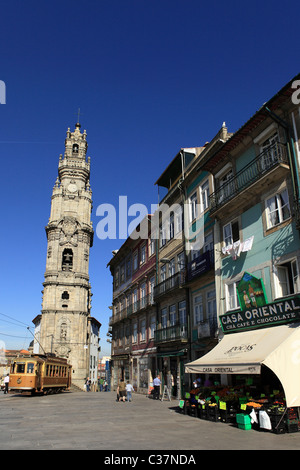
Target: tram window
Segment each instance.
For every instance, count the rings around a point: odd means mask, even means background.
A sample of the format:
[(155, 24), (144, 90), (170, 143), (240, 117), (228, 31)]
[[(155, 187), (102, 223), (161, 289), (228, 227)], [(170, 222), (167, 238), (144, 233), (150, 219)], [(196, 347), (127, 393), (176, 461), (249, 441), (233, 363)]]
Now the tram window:
[(17, 366), (16, 369), (16, 373), (24, 373), (25, 371), (25, 363), (17, 363), (16, 366)]
[(46, 368), (46, 376), (49, 376), (49, 366), (47, 363)]
[(34, 373), (34, 363), (28, 363), (27, 366), (27, 373)]

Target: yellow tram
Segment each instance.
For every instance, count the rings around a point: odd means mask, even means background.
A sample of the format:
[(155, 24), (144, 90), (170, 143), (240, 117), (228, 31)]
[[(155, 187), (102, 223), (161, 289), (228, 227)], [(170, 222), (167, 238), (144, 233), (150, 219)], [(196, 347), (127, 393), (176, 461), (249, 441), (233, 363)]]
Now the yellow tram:
[(17, 392), (38, 393), (56, 393), (65, 390), (69, 390), (71, 385), (71, 380), (72, 366), (67, 363), (67, 359), (57, 357), (52, 354), (41, 355), (35, 354), (34, 355), (18, 357), (11, 363), (9, 381), (9, 391)]

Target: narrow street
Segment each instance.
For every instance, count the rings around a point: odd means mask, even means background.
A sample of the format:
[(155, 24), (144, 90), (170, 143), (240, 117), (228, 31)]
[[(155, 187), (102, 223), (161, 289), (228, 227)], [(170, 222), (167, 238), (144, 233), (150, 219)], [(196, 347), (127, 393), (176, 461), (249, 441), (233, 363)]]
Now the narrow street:
[(206, 450), (296, 450), (300, 448), (300, 432), (280, 435), (269, 432), (261, 432), (253, 430), (244, 431), (230, 424), (209, 422), (177, 413), (177, 401), (155, 401), (142, 395), (134, 394), (132, 402), (118, 403), (114, 392), (100, 393), (66, 392), (62, 394), (30, 397), (17, 395), (0, 395), (0, 423), (1, 429), (0, 450), (101, 450), (101, 457), (110, 459), (113, 452), (121, 451), (130, 456), (130, 451), (163, 451), (168, 454), (192, 451), (199, 460), (199, 451)]

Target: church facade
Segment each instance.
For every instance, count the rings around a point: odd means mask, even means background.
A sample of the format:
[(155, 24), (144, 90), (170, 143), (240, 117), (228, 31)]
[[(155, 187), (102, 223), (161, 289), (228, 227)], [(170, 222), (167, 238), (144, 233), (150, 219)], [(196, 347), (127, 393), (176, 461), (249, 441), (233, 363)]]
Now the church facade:
[(43, 287), (43, 298), (41, 315), (34, 319), (36, 341), (34, 347), (35, 352), (44, 353), (53, 353), (58, 356), (67, 358), (73, 369), (72, 382), (82, 388), (87, 377), (96, 383), (97, 377), (98, 351), (99, 335), (101, 324), (91, 316), (91, 286), (89, 280), (89, 265), (90, 249), (93, 244), (93, 229), (91, 220), (92, 202), (92, 193), (89, 180), (90, 176), (90, 158), (86, 156), (87, 149), (86, 130), (82, 134), (78, 122), (73, 133), (68, 128), (65, 143), (65, 153), (59, 157), (58, 174), (52, 193), (50, 218), (46, 227), (47, 243), (46, 272)]

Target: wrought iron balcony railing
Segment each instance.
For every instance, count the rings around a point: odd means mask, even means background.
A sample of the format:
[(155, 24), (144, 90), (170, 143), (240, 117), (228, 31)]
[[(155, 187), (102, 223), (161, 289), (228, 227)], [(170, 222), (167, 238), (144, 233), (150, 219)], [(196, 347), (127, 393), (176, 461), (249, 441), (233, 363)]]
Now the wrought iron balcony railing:
[(173, 341), (179, 341), (177, 340), (186, 341), (188, 338), (188, 329), (187, 324), (179, 324), (172, 326), (155, 330), (154, 335), (154, 341), (155, 343), (159, 343)]
[(170, 277), (158, 284), (154, 287), (154, 300), (155, 300), (159, 297), (181, 286), (185, 283), (185, 271), (181, 271)]
[(213, 212), (217, 210), (236, 196), (242, 191), (263, 177), (272, 169), (281, 164), (289, 164), (288, 159), (286, 145), (276, 142), (266, 149), (245, 167), (213, 193), (209, 197), (210, 203), (210, 211)]

